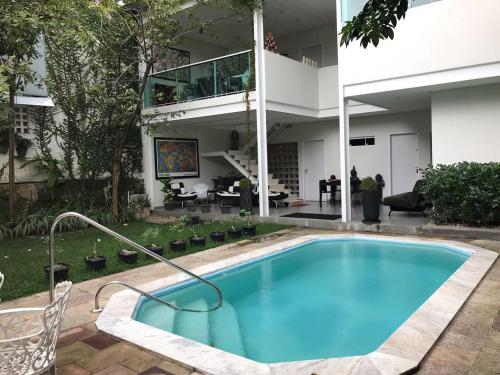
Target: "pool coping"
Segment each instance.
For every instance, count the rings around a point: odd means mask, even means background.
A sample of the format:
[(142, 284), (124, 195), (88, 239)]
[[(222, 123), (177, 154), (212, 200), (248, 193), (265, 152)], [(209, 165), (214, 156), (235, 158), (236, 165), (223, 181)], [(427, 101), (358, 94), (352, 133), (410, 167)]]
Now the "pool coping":
[[(470, 253), (470, 257), (375, 351), (363, 356), (359, 356), (267, 364), (254, 361), (150, 326), (132, 319), (136, 306), (140, 299), (139, 295), (134, 292), (126, 290), (113, 294), (96, 323), (97, 329), (169, 358), (175, 362), (187, 365), (204, 374), (233, 374), (240, 373), (263, 374), (309, 374), (315, 372), (342, 374), (401, 374), (416, 368), (493, 264), (498, 255), (494, 252), (464, 243), (455, 241), (361, 234), (319, 234), (303, 236), (198, 267), (191, 271), (200, 275), (204, 275), (243, 263), (271, 255), (282, 250), (314, 240), (332, 238), (336, 239), (351, 238), (445, 245)], [(151, 292), (175, 285), (189, 279), (187, 275), (180, 273), (171, 276), (138, 286), (139, 288)]]

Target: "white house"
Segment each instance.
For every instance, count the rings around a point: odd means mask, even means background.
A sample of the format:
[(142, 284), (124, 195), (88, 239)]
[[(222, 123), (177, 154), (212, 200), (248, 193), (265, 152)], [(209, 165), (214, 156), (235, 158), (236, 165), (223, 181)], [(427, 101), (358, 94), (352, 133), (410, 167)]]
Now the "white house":
[[(162, 66), (151, 76), (143, 114), (155, 114), (155, 121), (168, 121), (168, 125), (159, 125), (153, 136), (143, 135), (145, 187), (155, 207), (162, 204), (161, 184), (156, 173), (155, 137), (197, 139), (199, 147), (199, 177), (180, 179), (188, 189), (198, 182), (211, 183), (212, 177), (234, 171), (253, 176), (260, 189), (260, 216), (270, 214), (266, 197), (267, 189), (288, 191), (307, 201), (318, 201), (318, 181), (333, 175), (347, 182), (351, 168), (355, 165), (360, 177), (382, 174), (386, 183), (384, 194), (389, 195), (411, 190), (424, 169), (432, 165), (462, 161), (500, 161), (500, 51), (495, 46), (500, 33), (496, 16), (500, 11), (498, 0), (484, 0), (472, 7), (467, 0), (412, 0), (405, 19), (397, 25), (395, 38), (364, 49), (355, 42), (341, 49), (337, 37), (343, 22), (359, 12), (367, 0), (268, 0), (262, 12), (254, 14), (252, 35), (249, 25), (220, 11), (205, 9), (206, 16), (217, 19), (215, 30), (218, 39), (197, 32), (189, 35), (173, 54), (180, 66)], [(253, 34), (255, 39), (255, 85), (246, 101), (244, 85), (248, 78)], [(349, 184), (342, 184), (342, 220), (350, 221)], [(245, 145), (247, 106), (252, 121), (256, 122), (256, 132), (250, 145)], [(263, 49), (267, 32), (273, 33), (279, 54)], [(229, 151), (231, 133), (238, 130), (241, 139), (239, 151)], [(255, 142), (257, 154), (250, 153)]]

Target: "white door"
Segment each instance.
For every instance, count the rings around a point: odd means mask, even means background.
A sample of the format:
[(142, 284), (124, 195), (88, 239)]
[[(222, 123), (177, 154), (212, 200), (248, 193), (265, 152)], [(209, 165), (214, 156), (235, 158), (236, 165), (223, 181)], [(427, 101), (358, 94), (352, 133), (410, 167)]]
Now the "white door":
[(415, 132), (408, 134), (397, 134), (391, 135), (391, 180), (392, 182), (391, 191), (393, 195), (411, 191), (419, 177), (419, 163), (418, 136)]
[(304, 184), (304, 193), (303, 198), (308, 201), (319, 201), (319, 180), (325, 179), (325, 173), (324, 140), (319, 140), (317, 141), (304, 141), (303, 144), (302, 152)]

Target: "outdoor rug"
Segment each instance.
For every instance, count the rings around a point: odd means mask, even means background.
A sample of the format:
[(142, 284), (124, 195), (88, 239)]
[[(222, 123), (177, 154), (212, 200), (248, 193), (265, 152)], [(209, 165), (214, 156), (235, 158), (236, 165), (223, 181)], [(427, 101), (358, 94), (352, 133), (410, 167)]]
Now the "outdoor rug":
[(313, 219), (334, 220), (340, 219), (342, 217), (341, 215), (331, 214), (325, 214), (305, 213), (294, 213), (290, 214), (280, 216), (282, 217), (299, 218)]

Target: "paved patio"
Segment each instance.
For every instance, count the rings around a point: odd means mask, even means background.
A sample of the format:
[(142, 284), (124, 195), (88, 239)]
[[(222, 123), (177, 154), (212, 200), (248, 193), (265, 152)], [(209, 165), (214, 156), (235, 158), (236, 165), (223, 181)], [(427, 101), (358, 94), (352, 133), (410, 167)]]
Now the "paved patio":
[[(65, 318), (64, 329), (58, 342), (58, 374), (73, 374), (77, 375), (90, 374), (125, 374), (196, 374), (195, 370), (173, 362), (167, 359), (96, 331), (94, 322), (98, 315), (89, 312), (93, 307), (93, 298), (97, 287), (110, 280), (122, 280), (136, 285), (174, 274), (174, 270), (163, 264), (155, 264), (81, 283), (74, 286)], [(488, 375), (500, 374), (500, 262), (497, 260), (476, 290), (443, 334), (424, 361), (418, 374)], [(189, 269), (211, 262), (224, 259), (260, 248), (264, 239), (243, 241), (237, 244), (231, 244), (176, 259), (178, 264)], [(315, 229), (296, 228), (265, 237), (266, 246), (307, 234), (329, 232)], [(48, 299), (47, 293), (41, 293), (36, 295), (0, 304), (1, 309), (25, 306), (39, 306), (45, 304)], [(500, 242), (474, 240), (468, 242), (500, 253)], [(103, 304), (119, 287), (113, 286), (103, 292)]]

